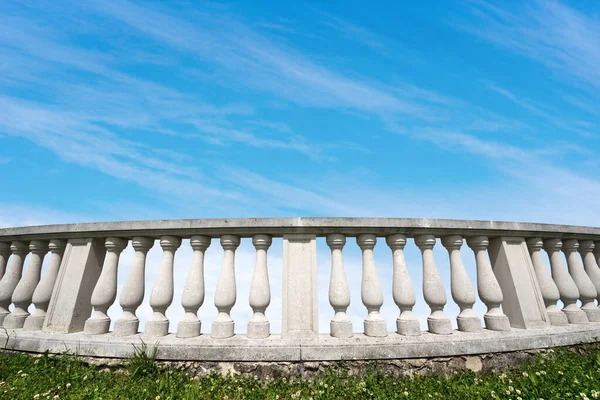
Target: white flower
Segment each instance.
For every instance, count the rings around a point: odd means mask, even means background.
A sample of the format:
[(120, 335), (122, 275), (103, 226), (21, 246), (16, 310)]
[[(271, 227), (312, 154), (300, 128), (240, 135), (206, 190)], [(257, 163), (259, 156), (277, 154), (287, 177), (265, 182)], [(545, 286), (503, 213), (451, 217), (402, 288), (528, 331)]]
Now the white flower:
[(66, 387), (68, 390), (71, 386), (71, 384), (69, 383), (68, 384), (67, 382)]
[(409, 394), (409, 392), (408, 391), (404, 391), (404, 396), (408, 396)]
[(527, 372), (523, 372), (523, 374), (521, 374), (525, 377), (528, 377), (529, 376)]

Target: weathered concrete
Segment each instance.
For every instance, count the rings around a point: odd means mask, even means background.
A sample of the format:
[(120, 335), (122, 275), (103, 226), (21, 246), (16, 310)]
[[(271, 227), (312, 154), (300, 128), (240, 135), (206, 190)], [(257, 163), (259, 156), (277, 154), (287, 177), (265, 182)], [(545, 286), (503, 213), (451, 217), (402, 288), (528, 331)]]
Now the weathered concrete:
[(318, 310), (317, 287), (316, 258), (316, 235), (285, 235), (283, 239), (283, 280), (282, 303), (282, 336), (299, 338), (318, 335)]
[(105, 238), (111, 236), (130, 238), (137, 236), (147, 236), (155, 238), (165, 235), (171, 235), (187, 238), (196, 234), (205, 234), (215, 238), (225, 234), (233, 234), (243, 237), (250, 237), (258, 232), (280, 238), (285, 234), (316, 234), (321, 237), (333, 233), (340, 233), (350, 237), (363, 233), (371, 233), (380, 237), (400, 233), (412, 237), (422, 234), (432, 234), (439, 237), (456, 234), (465, 237), (483, 235), (490, 237), (501, 236), (532, 237), (551, 238), (555, 237), (600, 240), (600, 228), (564, 225), (495, 221), (397, 218), (327, 218), (301, 217), (299, 218), (254, 218), (232, 219), (200, 219), (108, 222), (50, 225), (0, 229), (0, 235), (3, 241), (46, 239), (53, 238), (98, 237)]
[(319, 361), (414, 358), (458, 356), (556, 347), (597, 341), (600, 323), (526, 330), (514, 329), (508, 332), (484, 331), (472, 333), (454, 331), (449, 335), (437, 335), (425, 333), (418, 337), (400, 335), (393, 333), (385, 337), (368, 337), (363, 334), (356, 334), (348, 339), (334, 338), (325, 334), (314, 338), (286, 339), (277, 334), (265, 339), (250, 339), (245, 335), (239, 335), (226, 339), (214, 339), (208, 334), (189, 339), (181, 339), (172, 334), (149, 341), (141, 335), (122, 337), (115, 336), (111, 333), (103, 335), (85, 335), (81, 333), (64, 334), (60, 333), (17, 330), (0, 330), (0, 348), (31, 352), (69, 353), (84, 356), (109, 357), (127, 357), (144, 342), (150, 347), (158, 346), (157, 359), (187, 361), (195, 360), (228, 362), (233, 361)]
[(85, 323), (92, 310), (90, 293), (92, 293), (100, 274), (101, 269), (106, 253), (103, 240), (97, 239), (70, 239), (67, 244), (60, 269), (44, 323), (43, 330), (48, 331), (67, 333), (78, 332), (83, 330)]
[(504, 312), (508, 317), (512, 328), (528, 328), (543, 327), (549, 324), (549, 319), (543, 302), (543, 298), (536, 278), (528, 248), (523, 238), (499, 237), (490, 240), (489, 254), (494, 271), (504, 295), (503, 308)]

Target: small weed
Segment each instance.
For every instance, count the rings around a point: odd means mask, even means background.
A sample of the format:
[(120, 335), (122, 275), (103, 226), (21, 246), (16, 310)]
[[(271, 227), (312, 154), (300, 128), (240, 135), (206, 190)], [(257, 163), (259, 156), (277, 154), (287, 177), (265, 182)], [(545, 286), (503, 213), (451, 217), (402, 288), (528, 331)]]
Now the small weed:
[(147, 345), (142, 339), (142, 344), (138, 346), (133, 343), (134, 351), (128, 358), (126, 364), (128, 372), (132, 378), (139, 378), (143, 376), (155, 375), (160, 371), (156, 363), (156, 358), (158, 350), (158, 346), (153, 346), (151, 350), (149, 350)]

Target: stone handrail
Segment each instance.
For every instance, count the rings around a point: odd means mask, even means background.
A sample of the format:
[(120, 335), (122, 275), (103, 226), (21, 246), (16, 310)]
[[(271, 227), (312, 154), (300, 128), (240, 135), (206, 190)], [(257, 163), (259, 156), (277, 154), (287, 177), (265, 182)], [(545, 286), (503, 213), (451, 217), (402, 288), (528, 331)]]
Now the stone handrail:
[[(593, 341), (600, 332), (600, 228), (511, 222), (382, 218), (289, 218), (255, 219), (248, 218), (118, 222), (39, 226), (0, 229), (0, 326), (0, 346), (15, 350), (39, 352), (75, 351), (84, 356), (124, 357), (143, 341), (157, 347), (160, 359), (227, 361), (284, 361), (397, 358), (458, 355), (539, 348)], [(249, 297), (252, 314), (245, 335), (237, 334), (230, 312), (236, 302), (235, 253), (242, 240), (251, 240), (257, 254)], [(197, 312), (204, 302), (204, 255), (213, 238), (219, 238), (223, 252), (222, 265), (213, 300), (218, 312), (208, 334), (201, 334)], [(361, 299), (366, 310), (362, 332), (355, 332), (347, 313), (351, 297), (342, 255), (348, 238), (354, 238), (362, 253)], [(272, 335), (265, 312), (272, 300), (266, 256), (274, 238), (283, 238), (282, 334)], [(329, 298), (332, 316), (329, 335), (318, 333), (316, 237), (324, 237), (331, 251)], [(395, 332), (388, 332), (380, 311), (384, 296), (373, 253), (379, 237), (390, 247), (393, 270), (392, 295), (399, 311)], [(422, 254), (423, 296), (431, 311), (427, 319), (427, 332), (423, 332), (412, 310), (417, 300), (403, 251), (410, 237)], [(169, 321), (166, 312), (174, 298), (174, 259), (183, 239), (187, 239), (194, 252), (181, 299), (185, 315), (181, 321)], [(439, 243), (447, 250), (450, 263), (450, 295), (459, 308), (456, 331), (444, 310), (448, 300), (432, 249)], [(130, 243), (136, 252), (118, 301), (122, 311), (110, 333), (111, 320), (106, 313), (117, 299), (119, 256)], [(145, 288), (146, 254), (158, 238), (163, 257), (153, 287)], [(476, 282), (473, 286), (460, 252), (464, 242), (474, 253)], [(148, 291), (152, 315), (141, 328), (136, 313)], [(476, 293), (488, 309), (482, 317), (474, 312)], [(550, 269), (546, 266), (541, 251), (547, 253)], [(51, 254), (42, 276), (42, 262)], [(170, 322), (177, 328), (170, 333)]]

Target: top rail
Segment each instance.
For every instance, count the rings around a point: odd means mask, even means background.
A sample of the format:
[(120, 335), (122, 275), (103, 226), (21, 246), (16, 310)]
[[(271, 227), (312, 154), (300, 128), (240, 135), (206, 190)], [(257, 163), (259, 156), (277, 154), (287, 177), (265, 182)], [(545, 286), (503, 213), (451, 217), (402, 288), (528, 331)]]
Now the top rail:
[(126, 238), (142, 235), (148, 237), (158, 238), (163, 235), (175, 235), (184, 238), (199, 234), (215, 237), (225, 234), (235, 234), (242, 237), (249, 237), (257, 233), (280, 237), (286, 234), (299, 234), (308, 233), (320, 236), (336, 233), (352, 236), (367, 233), (383, 236), (398, 233), (411, 237), (422, 234), (432, 234), (438, 236), (453, 234), (468, 236), (474, 235), (553, 238), (552, 237), (587, 239), (600, 240), (600, 228), (580, 226), (499, 221), (434, 219), (402, 218), (361, 218), (295, 217), (291, 218), (254, 218), (208, 219), (154, 220), (84, 223), (18, 227), (0, 229), (0, 241), (84, 237), (88, 238), (114, 236)]

